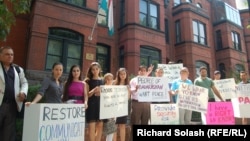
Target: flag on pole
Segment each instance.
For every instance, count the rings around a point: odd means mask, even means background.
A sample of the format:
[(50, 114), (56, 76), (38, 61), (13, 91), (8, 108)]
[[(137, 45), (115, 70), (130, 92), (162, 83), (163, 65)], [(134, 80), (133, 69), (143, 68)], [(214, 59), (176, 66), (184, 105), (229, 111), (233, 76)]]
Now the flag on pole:
[[(105, 12), (106, 14), (108, 12), (107, 1), (108, 0), (102, 0), (101, 3), (100, 8), (102, 8)], [(99, 10), (98, 11), (99, 13)]]
[[(108, 17), (108, 32), (109, 36), (112, 36), (114, 33), (114, 29), (113, 14), (113, 0), (109, 0), (108, 5), (108, 14), (107, 19)], [(104, 1), (106, 0), (102, 0)]]

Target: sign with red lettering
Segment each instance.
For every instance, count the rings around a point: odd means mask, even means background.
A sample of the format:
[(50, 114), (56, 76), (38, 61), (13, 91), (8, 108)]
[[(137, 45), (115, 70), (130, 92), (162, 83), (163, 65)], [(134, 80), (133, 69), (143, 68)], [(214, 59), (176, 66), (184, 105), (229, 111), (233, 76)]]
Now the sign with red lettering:
[(206, 115), (206, 124), (209, 125), (234, 125), (235, 123), (234, 113), (232, 103), (230, 102), (209, 102), (208, 105), (208, 107)]
[(174, 125), (179, 124), (179, 109), (176, 104), (151, 104), (150, 108), (151, 118), (151, 124), (154, 125), (170, 125), (168, 124)]
[(236, 98), (234, 98), (231, 100), (233, 104), (234, 113), (235, 117), (239, 117), (239, 118), (243, 117), (248, 118), (250, 117), (250, 111), (249, 113), (250, 105), (250, 84), (240, 84), (236, 86)]

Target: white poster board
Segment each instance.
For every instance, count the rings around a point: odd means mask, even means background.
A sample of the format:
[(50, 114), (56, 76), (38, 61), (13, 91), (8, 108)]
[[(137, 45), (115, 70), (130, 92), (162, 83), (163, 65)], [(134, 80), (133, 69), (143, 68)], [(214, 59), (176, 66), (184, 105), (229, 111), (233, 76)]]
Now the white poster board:
[(208, 89), (202, 87), (189, 84), (183, 83), (181, 83), (179, 87), (178, 92), (177, 104), (179, 108), (185, 109), (193, 111), (202, 112), (200, 113), (205, 113), (207, 112), (208, 102)]
[(183, 66), (183, 64), (181, 63), (177, 63), (179, 64), (158, 64), (158, 68), (159, 67), (163, 68), (165, 78), (166, 76), (167, 78), (169, 83), (172, 83), (174, 80), (179, 78), (180, 76), (180, 71)]
[[(233, 78), (227, 78), (229, 79), (214, 80), (214, 82), (215, 86), (220, 93), (220, 94), (224, 100), (226, 99), (230, 99), (235, 97), (235, 89), (236, 91), (235, 86), (236, 86), (235, 82), (235, 79)], [(215, 94), (215, 99), (216, 101), (220, 101), (220, 100)]]
[(23, 133), (22, 140), (25, 141), (51, 141), (66, 140), (75, 141), (84, 140), (85, 128), (85, 111), (84, 104), (50, 104), (46, 103), (48, 104), (31, 104), (28, 108), (26, 105), (25, 109), (24, 118)]
[(137, 89), (138, 95), (138, 101), (143, 102), (166, 102), (170, 101), (169, 90), (168, 82), (166, 77), (143, 77), (141, 76), (137, 78), (138, 84), (138, 91)]
[(246, 118), (250, 118), (250, 111), (249, 113), (250, 105), (250, 84), (241, 84), (236, 86), (236, 98), (232, 98), (231, 100), (233, 105), (234, 112), (234, 116), (240, 118), (244, 117)]
[(152, 126), (153, 125), (178, 125), (179, 123), (179, 109), (176, 104), (151, 104), (150, 106), (150, 110), (151, 118), (150, 118)]
[(124, 116), (128, 115), (128, 87), (124, 85), (103, 85), (99, 87), (101, 88), (100, 100), (100, 119), (108, 119), (117, 117)]

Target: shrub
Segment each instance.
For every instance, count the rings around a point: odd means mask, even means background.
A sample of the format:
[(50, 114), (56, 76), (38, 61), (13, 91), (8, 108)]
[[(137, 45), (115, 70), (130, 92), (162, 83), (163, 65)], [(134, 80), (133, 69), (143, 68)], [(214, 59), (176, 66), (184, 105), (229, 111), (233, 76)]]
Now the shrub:
[[(16, 121), (16, 141), (22, 141), (23, 125), (23, 120), (22, 118), (18, 118)], [(35, 97), (37, 93), (38, 89), (39, 91), (40, 85), (32, 85), (34, 86), (29, 86), (27, 100), (25, 101), (32, 101)], [(43, 102), (45, 100), (43, 99), (39, 102)]]

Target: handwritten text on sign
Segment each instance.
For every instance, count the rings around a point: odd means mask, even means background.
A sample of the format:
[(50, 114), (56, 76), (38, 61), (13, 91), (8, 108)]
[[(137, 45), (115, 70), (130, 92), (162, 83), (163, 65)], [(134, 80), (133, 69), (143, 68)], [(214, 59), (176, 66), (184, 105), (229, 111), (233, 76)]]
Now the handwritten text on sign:
[(208, 105), (208, 110), (206, 114), (206, 123), (209, 124), (220, 125), (218, 124), (227, 125), (234, 125), (235, 123), (234, 113), (232, 103), (230, 102), (209, 102)]
[(99, 88), (101, 88), (100, 101), (100, 119), (106, 119), (123, 116), (128, 115), (128, 87), (124, 85), (103, 85)]
[(165, 78), (166, 76), (169, 81), (169, 83), (172, 83), (174, 80), (179, 78), (180, 76), (180, 70), (183, 66), (183, 64), (181, 63), (177, 63), (179, 64), (158, 64), (158, 67), (163, 68)]
[(160, 101), (170, 101), (169, 92), (168, 94), (169, 89), (166, 77), (138, 77), (138, 87), (139, 85), (138, 92), (138, 100), (141, 101), (145, 102)]
[(177, 102), (179, 108), (187, 109), (190, 110), (205, 113), (207, 112), (208, 96), (208, 89), (198, 86), (188, 84), (184, 83), (180, 84), (178, 97)]
[[(230, 99), (234, 97), (235, 97), (235, 79), (233, 78), (227, 78), (229, 79), (214, 80), (215, 87), (217, 88), (221, 95), (223, 99)], [(216, 101), (220, 101), (218, 97), (216, 95), (215, 97)]]
[(150, 109), (151, 107), (151, 112), (150, 110), (151, 116), (151, 124), (165, 125), (172, 124), (179, 124), (179, 110), (176, 104), (151, 104)]

